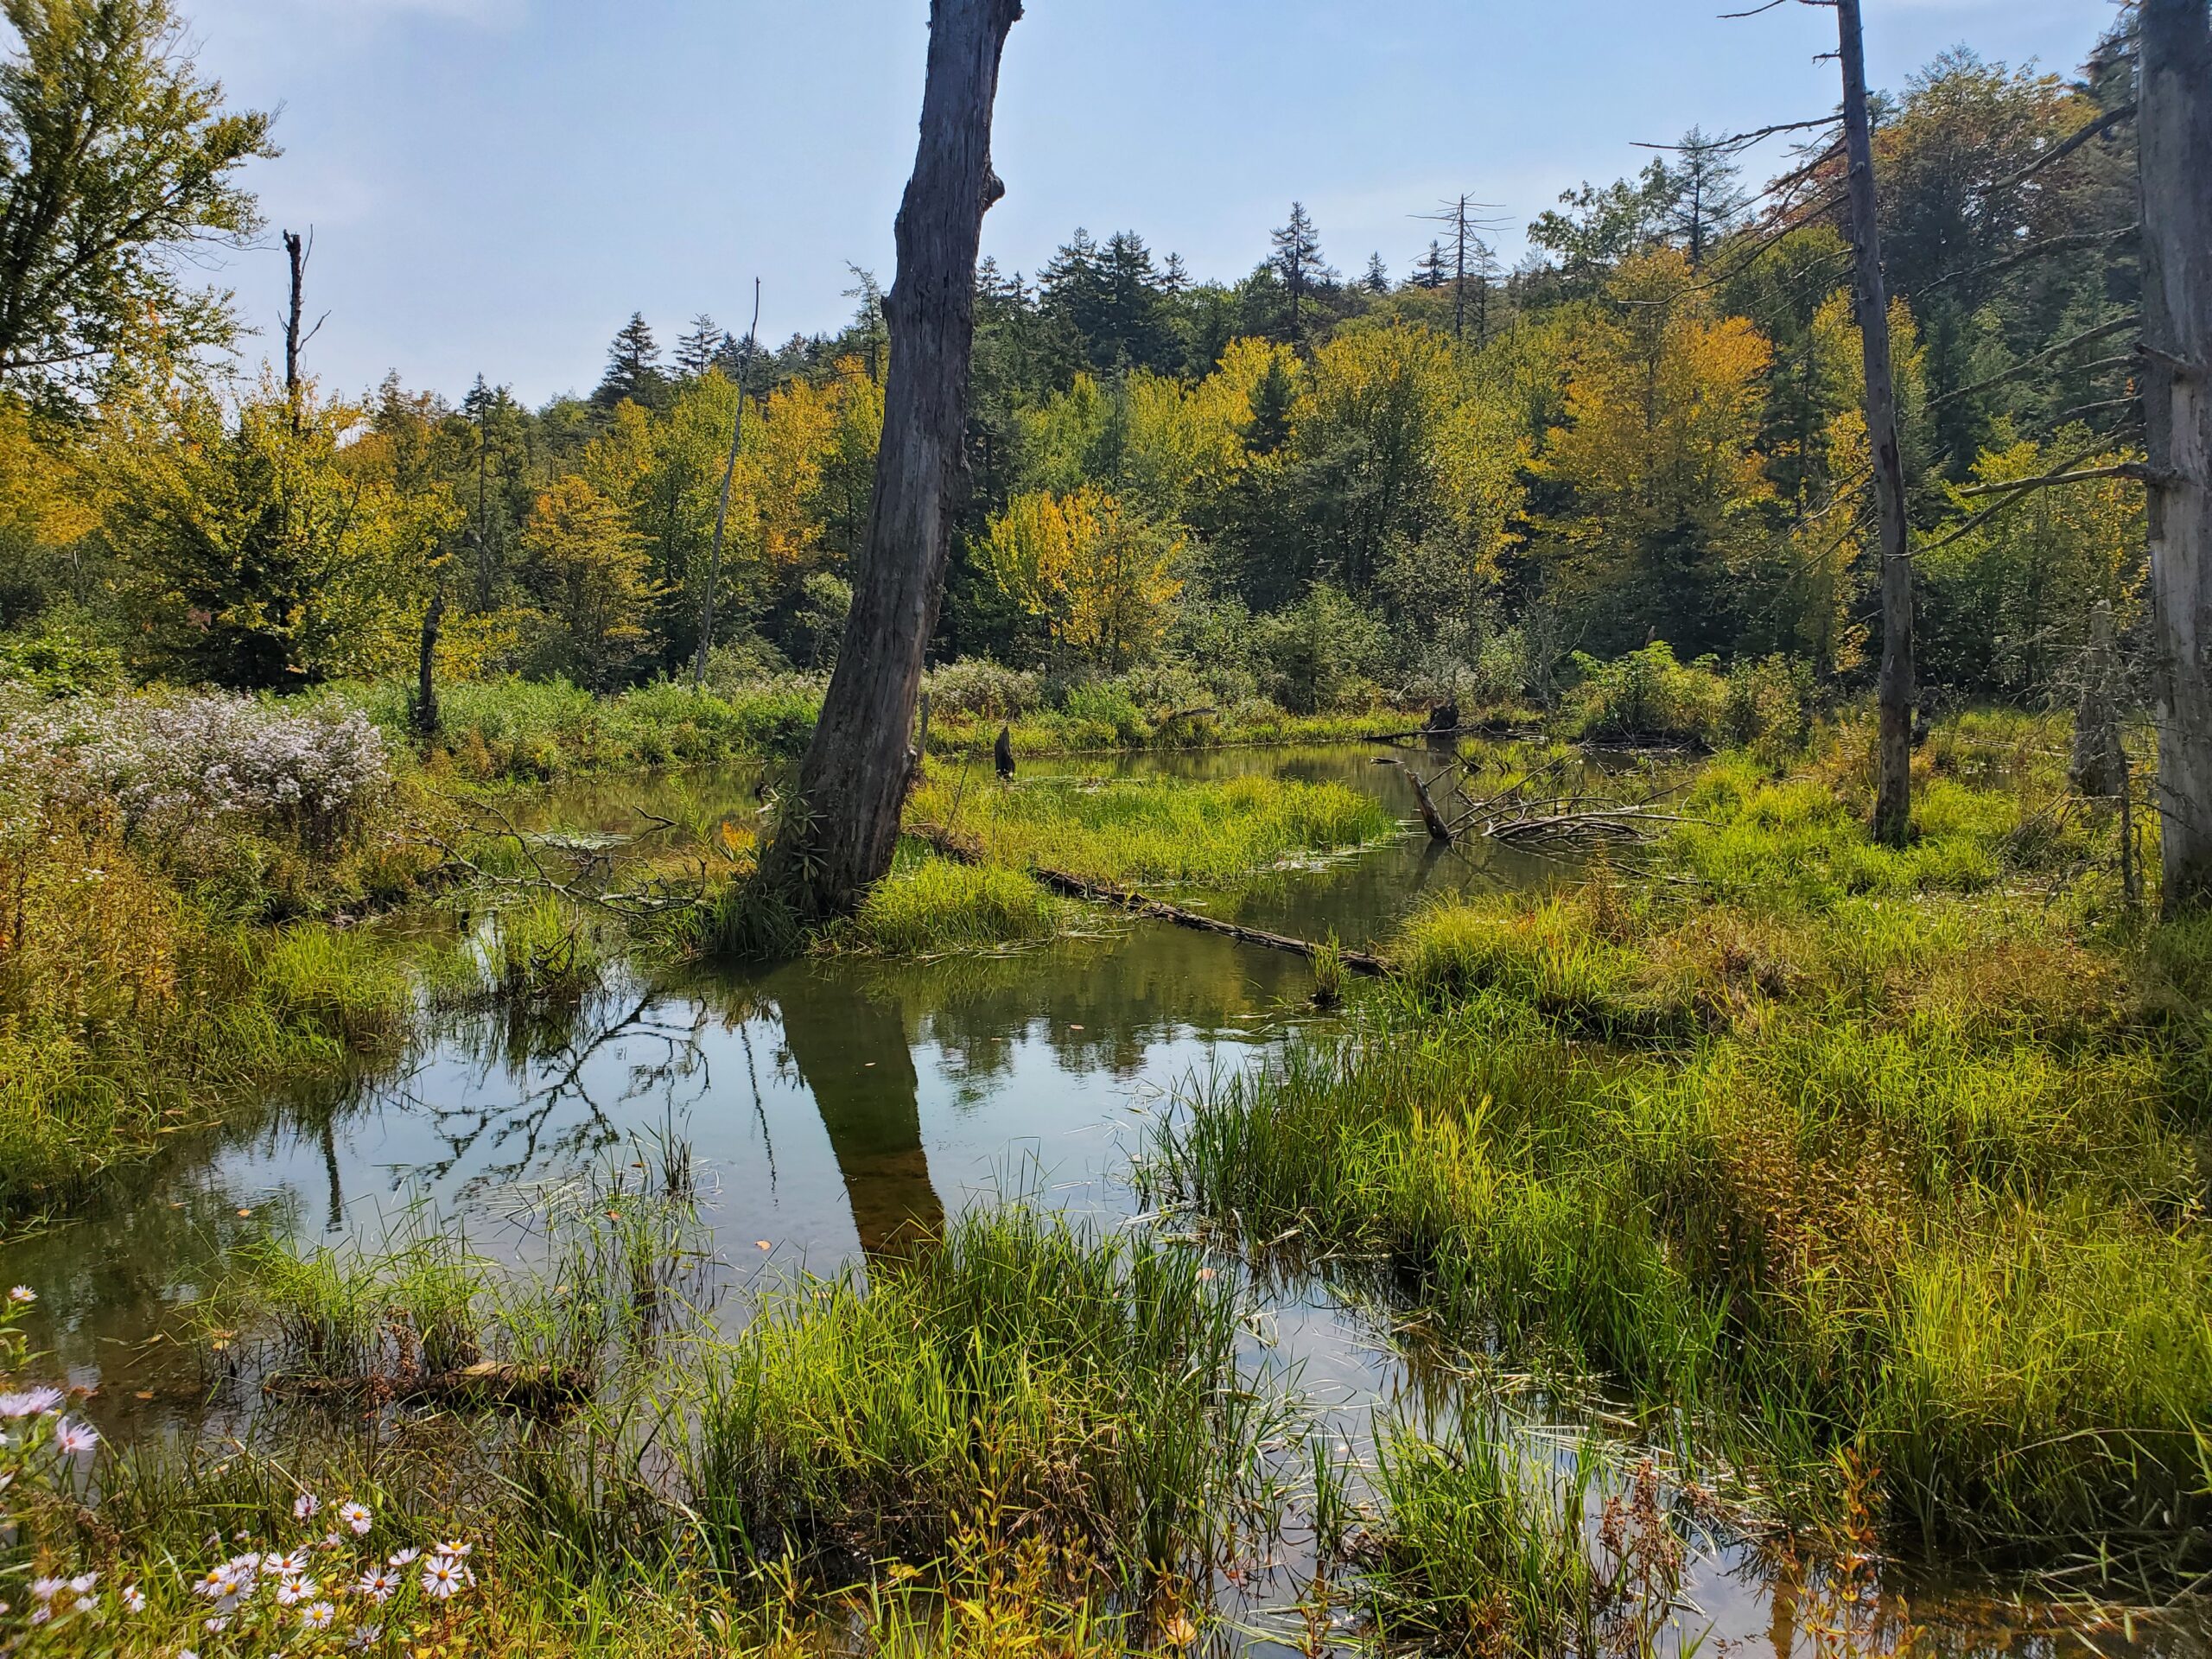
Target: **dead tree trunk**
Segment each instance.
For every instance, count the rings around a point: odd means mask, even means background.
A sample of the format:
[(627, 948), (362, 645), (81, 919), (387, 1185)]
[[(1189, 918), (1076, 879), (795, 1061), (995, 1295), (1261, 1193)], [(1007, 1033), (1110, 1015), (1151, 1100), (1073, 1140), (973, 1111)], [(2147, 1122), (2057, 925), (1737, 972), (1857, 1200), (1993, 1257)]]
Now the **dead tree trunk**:
[(2111, 606), (2101, 601), (2092, 612), (2090, 640), (2078, 664), (2081, 678), (2073, 752), (2069, 768), (2070, 779), (2083, 796), (2110, 799), (2122, 794), (2126, 765), (2120, 729), (2120, 690)]
[(843, 913), (891, 868), (907, 777), (906, 756), (928, 640), (934, 630), (947, 566), (952, 515), (965, 483), (964, 440), (973, 335), (976, 269), (983, 214), (1004, 192), (990, 162), (990, 129), (1003, 43), (1023, 9), (1020, 0), (933, 0), (918, 159), (896, 222), (897, 276), (884, 304), (891, 336), (884, 424), (861, 569), (844, 641), (815, 734), (801, 766), (793, 805), (760, 860), (760, 889), (804, 922)]
[(2158, 804), (2162, 821), (2163, 904), (2168, 915), (2212, 900), (2212, 22), (2204, 0), (2144, 0), (2140, 11), (2139, 167), (2143, 204), (2144, 367), (2142, 386), (2148, 439), (2147, 523), (2160, 690)]
[(306, 245), (298, 232), (283, 232), (283, 243), (287, 253), (289, 266), (289, 303), (284, 323), (285, 385), (290, 427), (296, 435), (302, 425), (301, 402), (301, 359), (302, 342), (303, 276), (306, 261)]
[(434, 593), (425, 613), (419, 641), (418, 679), (412, 718), (416, 735), (424, 740), (435, 738), (439, 733), (442, 719), (435, 683), (435, 665), (446, 603), (442, 583)]
[(1888, 319), (1888, 301), (1881, 257), (1859, 0), (1836, 0), (1857, 309), (1866, 384), (1865, 412), (1878, 506), (1884, 652), (1878, 685), (1880, 726), (1878, 788), (1873, 830), (1878, 842), (1901, 847), (1909, 835), (1912, 716), (1916, 696), (1913, 584)]
[(695, 691), (702, 690), (713, 639), (717, 594), (734, 471), (741, 454), (747, 392), (753, 352), (757, 340), (760, 301), (760, 283), (756, 276), (753, 318), (740, 359), (732, 439), (718, 499), (708, 575), (702, 610), (701, 631), (695, 667)]

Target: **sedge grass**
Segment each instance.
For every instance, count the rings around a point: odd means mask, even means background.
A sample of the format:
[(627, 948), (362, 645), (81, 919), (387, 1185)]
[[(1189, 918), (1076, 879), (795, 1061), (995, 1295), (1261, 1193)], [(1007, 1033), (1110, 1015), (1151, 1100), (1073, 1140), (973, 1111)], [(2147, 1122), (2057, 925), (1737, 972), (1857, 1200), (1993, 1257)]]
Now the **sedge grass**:
[(1656, 1653), (1680, 1603), (1687, 1551), (1664, 1512), (1657, 1477), (1648, 1463), (1616, 1478), (1595, 1442), (1587, 1437), (1564, 1447), (1512, 1432), (1490, 1414), (1464, 1414), (1445, 1429), (1400, 1421), (1378, 1425), (1374, 1485), (1382, 1515), (1365, 1547), (1357, 1596), (1379, 1646), (1529, 1656)]
[(915, 957), (1032, 944), (1054, 937), (1068, 924), (1074, 909), (1018, 871), (994, 866), (971, 866), (932, 855), (903, 858), (888, 878), (870, 890), (855, 915), (835, 925), (825, 934), (819, 947), (828, 951)]
[(1294, 1227), (1382, 1268), (1381, 1289), (1413, 1299), (1465, 1339), (1605, 1376), (1652, 1407), (1688, 1408), (1724, 1453), (1756, 1470), (1792, 1518), (1815, 1521), (1834, 1500), (1840, 1451), (1865, 1459), (1890, 1538), (2047, 1566), (2082, 1550), (2115, 1571), (2202, 1564), (2212, 1405), (2212, 1241), (2201, 1219), (2207, 1107), (2201, 924), (2159, 931), (2140, 944), (2062, 874), (2076, 852), (2018, 836), (2041, 782), (1949, 783), (1931, 796), (1916, 848), (1880, 854), (1853, 837), (1854, 807), (1821, 772), (1831, 754), (1789, 779), (1724, 761), (1694, 796), (1707, 814), (1660, 855), (1688, 884), (1466, 901), (1416, 917), (1394, 947), (1405, 976), (1366, 1003), (1342, 1038), (1300, 1037), (1276, 1064), (1200, 1086), (1165, 1133), (1145, 1177), (1154, 1191), (1266, 1238)]

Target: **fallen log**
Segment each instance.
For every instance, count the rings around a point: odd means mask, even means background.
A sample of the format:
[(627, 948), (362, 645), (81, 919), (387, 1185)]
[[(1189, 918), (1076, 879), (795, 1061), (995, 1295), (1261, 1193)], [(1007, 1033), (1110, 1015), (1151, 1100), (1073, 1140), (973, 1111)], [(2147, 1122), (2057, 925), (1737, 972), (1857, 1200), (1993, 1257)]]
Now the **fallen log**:
[(542, 1412), (581, 1402), (593, 1392), (588, 1374), (574, 1367), (485, 1361), (440, 1372), (397, 1376), (282, 1373), (264, 1380), (263, 1391), (271, 1396), (297, 1399), (343, 1398), (365, 1395), (404, 1403), (457, 1403)]
[[(1224, 937), (1250, 945), (1299, 955), (1312, 961), (1332, 949), (1329, 945), (1230, 923), (1150, 897), (1136, 890), (1040, 866), (1031, 866), (1026, 873), (1060, 896), (1120, 909), (1132, 914)], [(908, 830), (943, 856), (979, 866), (986, 861), (982, 849), (976, 842), (942, 826), (921, 825)], [(1333, 948), (1344, 968), (1368, 977), (1384, 978), (1395, 975), (1395, 967), (1386, 959), (1365, 952)]]

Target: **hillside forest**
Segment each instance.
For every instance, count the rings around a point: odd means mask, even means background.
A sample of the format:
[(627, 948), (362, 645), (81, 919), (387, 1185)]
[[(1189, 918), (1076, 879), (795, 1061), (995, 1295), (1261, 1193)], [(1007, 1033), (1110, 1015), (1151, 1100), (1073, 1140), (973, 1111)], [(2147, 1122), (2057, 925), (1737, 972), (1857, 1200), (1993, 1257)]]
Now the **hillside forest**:
[[(1643, 651), (1777, 667), (1808, 695), (1835, 700), (1866, 689), (1880, 654), (1872, 500), (1838, 146), (1709, 137), (1694, 129), (1624, 178), (1574, 190), (1528, 226), (1529, 255), (1504, 270), (1463, 200), (1411, 270), (1337, 246), (1298, 202), (1253, 233), (1252, 270), (1200, 277), (1134, 229), (1076, 231), (1039, 270), (979, 270), (966, 495), (931, 662), (973, 664), (983, 699), (1058, 698), (1112, 681), (1151, 709), (1272, 704), (1296, 715), (1402, 702), (1552, 704), (1598, 664)], [(869, 507), (888, 340), (876, 278), (853, 271), (854, 319), (836, 334), (759, 341), (701, 315), (622, 326), (595, 388), (527, 408), (488, 370), (468, 387), (332, 387), (315, 379), (311, 339), (277, 367), (179, 250), (271, 244), (238, 169), (276, 150), (270, 116), (231, 111), (191, 60), (163, 0), (18, 7), (31, 60), (66, 67), (6, 82), (12, 130), (67, 118), (77, 32), (112, 30), (105, 122), (160, 149), (159, 180), (71, 178), (83, 223), (53, 228), (0, 322), (0, 660), (33, 683), (151, 681), (275, 693), (413, 676), (434, 601), (439, 681), (562, 680), (598, 694), (706, 671), (721, 686), (825, 671), (836, 660)], [(2122, 329), (2138, 304), (2134, 136), (2117, 35), (2063, 75), (1950, 50), (1877, 103), (1877, 165), (1920, 601), (1924, 698), (2064, 703), (2098, 604), (2126, 642), (2143, 620), (2141, 489), (2116, 475), (2058, 492), (2004, 487), (2044, 474), (2122, 462), (2141, 446)], [(123, 229), (128, 189), (162, 191), (164, 245)], [(64, 270), (67, 238), (111, 238), (87, 269)], [(727, 453), (740, 399), (748, 410), (722, 511)], [(701, 304), (728, 305), (739, 283), (702, 282)]]

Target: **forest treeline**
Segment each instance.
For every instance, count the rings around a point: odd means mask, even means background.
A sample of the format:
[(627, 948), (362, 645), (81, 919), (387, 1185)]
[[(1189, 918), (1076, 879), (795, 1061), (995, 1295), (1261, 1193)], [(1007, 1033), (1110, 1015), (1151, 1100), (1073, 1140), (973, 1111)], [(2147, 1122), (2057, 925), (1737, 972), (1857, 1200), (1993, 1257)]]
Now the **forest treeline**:
[[(1166, 663), (1191, 668), (1204, 696), (1313, 711), (1390, 696), (1551, 700), (1577, 667), (1662, 641), (1682, 658), (1788, 658), (1840, 692), (1868, 684), (1879, 654), (1872, 505), (1840, 156), (1820, 134), (1754, 181), (1758, 149), (1694, 131), (1629, 178), (1573, 192), (1529, 226), (1528, 257), (1504, 271), (1461, 204), (1410, 272), (1340, 256), (1297, 204), (1243, 279), (1201, 281), (1133, 232), (1074, 235), (1038, 272), (979, 271), (968, 495), (932, 652), (1077, 678)], [(889, 345), (875, 280), (855, 271), (854, 321), (834, 335), (742, 341), (703, 315), (664, 340), (639, 315), (618, 334), (599, 387), (532, 409), (486, 378), (454, 398), (391, 379), (362, 397), (328, 394), (308, 374), (228, 372), (236, 320), (175, 260), (117, 255), (105, 291), (62, 298), (48, 335), (1, 319), (0, 586), (7, 672), (60, 685), (123, 676), (258, 690), (412, 674), (431, 602), (442, 601), (435, 669), (447, 681), (518, 674), (609, 690), (692, 671), (713, 569), (717, 678), (826, 668), (835, 659), (868, 515)], [(2133, 458), (2140, 440), (2123, 327), (2139, 302), (2130, 67), (2114, 35), (2072, 77), (2006, 67), (1959, 48), (1930, 64), (1878, 110), (1878, 166), (1920, 588), (1923, 677), (1941, 694), (2031, 698), (2063, 691), (2100, 599), (2136, 625), (2144, 548), (2139, 486), (2113, 475), (2056, 490), (2004, 486)], [(162, 0), (29, 6), (27, 54), (52, 70), (0, 87), (24, 165), (99, 16), (137, 54), (114, 122), (160, 137), (179, 183), (175, 244), (262, 232), (234, 169), (270, 146), (266, 118), (224, 112)], [(726, 465), (741, 394), (748, 409), (722, 514)]]

